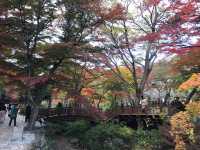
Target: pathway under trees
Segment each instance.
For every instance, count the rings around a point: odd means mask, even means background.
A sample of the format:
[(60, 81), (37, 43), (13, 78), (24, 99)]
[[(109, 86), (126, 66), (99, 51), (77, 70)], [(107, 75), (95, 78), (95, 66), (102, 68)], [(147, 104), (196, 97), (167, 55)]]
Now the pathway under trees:
[(9, 119), (7, 115), (6, 116), (4, 123), (0, 123), (0, 150), (27, 150), (31, 149), (31, 147), (35, 140), (35, 134), (28, 131), (23, 131), (25, 125), (24, 120), (24, 116), (18, 115), (17, 120), (17, 126), (15, 127), (13, 127), (13, 124), (10, 128), (8, 125)]

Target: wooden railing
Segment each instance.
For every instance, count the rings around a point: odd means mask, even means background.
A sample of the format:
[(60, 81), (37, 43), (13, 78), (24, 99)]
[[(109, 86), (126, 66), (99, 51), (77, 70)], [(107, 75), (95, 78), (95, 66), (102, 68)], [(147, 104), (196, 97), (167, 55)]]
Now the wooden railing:
[(67, 107), (59, 109), (54, 108), (42, 109), (39, 110), (38, 118), (47, 118), (59, 116), (77, 116), (90, 118), (93, 120), (108, 120), (113, 118), (119, 115), (158, 115), (161, 113), (168, 113), (168, 106), (152, 105), (150, 107), (149, 105), (145, 111), (141, 109), (141, 106), (135, 107), (118, 107), (112, 110), (106, 111), (101, 111), (94, 107), (83, 108), (77, 107), (71, 108), (73, 107)]

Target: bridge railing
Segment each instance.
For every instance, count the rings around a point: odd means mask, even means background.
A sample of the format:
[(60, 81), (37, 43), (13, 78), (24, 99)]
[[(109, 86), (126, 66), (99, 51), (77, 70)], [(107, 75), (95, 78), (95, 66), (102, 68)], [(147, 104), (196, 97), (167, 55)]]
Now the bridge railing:
[(43, 108), (39, 109), (38, 118), (43, 118), (57, 116), (64, 116), (62, 115), (69, 116), (67, 115), (74, 116), (90, 116), (95, 118), (95, 116), (99, 116), (96, 114), (98, 113), (93, 110), (93, 112), (90, 111), (92, 111), (91, 108), (87, 109), (85, 108), (75, 107), (71, 108), (73, 107), (65, 107), (60, 109), (54, 108)]
[(124, 115), (129, 115), (127, 114), (136, 115), (147, 115), (145, 114), (157, 115), (164, 112), (165, 113), (167, 114), (168, 112), (168, 108), (167, 106), (153, 105), (149, 105), (145, 111), (142, 110), (141, 106), (129, 107), (116, 107), (115, 109), (107, 111), (102, 111), (97, 109), (93, 107), (84, 108), (78, 107), (65, 107), (61, 109), (54, 108), (44, 109), (40, 109), (39, 111), (38, 118), (42, 118), (54, 116), (83, 116), (92, 118), (95, 120), (104, 120), (115, 117), (116, 116), (121, 114)]
[(135, 115), (148, 115), (146, 114), (153, 115), (158, 115), (162, 113), (167, 114), (168, 114), (168, 106), (166, 105), (159, 105), (155, 104), (157, 105), (148, 105), (147, 108), (143, 110), (141, 106), (139, 105), (140, 106), (128, 107), (117, 107), (114, 109), (104, 112), (107, 117), (110, 118), (114, 117), (121, 114), (122, 115), (126, 115), (130, 114)]

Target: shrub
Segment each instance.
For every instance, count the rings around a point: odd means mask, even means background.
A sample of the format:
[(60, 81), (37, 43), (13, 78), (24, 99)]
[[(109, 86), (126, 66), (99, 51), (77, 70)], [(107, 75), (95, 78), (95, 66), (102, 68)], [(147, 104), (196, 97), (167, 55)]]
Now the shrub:
[(199, 101), (197, 102), (193, 102), (186, 105), (186, 109), (188, 113), (189, 113), (192, 118), (193, 119), (197, 117), (200, 117), (200, 102)]
[(162, 141), (161, 136), (159, 130), (148, 130), (138, 129), (135, 134), (134, 139), (134, 150), (156, 150), (161, 148)]
[(83, 141), (89, 150), (115, 150), (130, 149), (132, 144), (133, 134), (133, 130), (127, 127), (121, 125), (111, 124), (113, 123), (109, 123), (107, 124), (101, 124), (89, 130), (86, 134)]
[(121, 124), (106, 123), (100, 124), (97, 125), (92, 127), (89, 122), (82, 120), (78, 121), (72, 122), (59, 122), (49, 123), (47, 127), (47, 136), (52, 136), (55, 140), (56, 136), (65, 136), (66, 140), (73, 139), (77, 141), (75, 145), (79, 145), (80, 146), (85, 147), (89, 150), (144, 150), (156, 150), (160, 148), (161, 142), (161, 138), (159, 130), (153, 130), (149, 131), (140, 129), (136, 131), (128, 127)]
[(170, 121), (171, 125), (171, 134), (175, 139), (175, 144), (176, 144), (175, 148), (176, 150), (183, 149), (181, 150), (191, 149), (195, 149), (195, 147), (199, 147), (197, 149), (200, 147), (199, 142), (199, 131), (200, 133), (198, 126), (199, 126), (200, 110), (200, 103), (199, 101), (197, 102), (193, 102), (187, 105), (186, 107), (186, 111), (184, 112), (180, 112), (172, 116)]
[(69, 122), (68, 121), (66, 128), (65, 126), (64, 135), (68, 137), (73, 137), (81, 139), (84, 135), (86, 131), (90, 128), (90, 124), (89, 122), (84, 120), (79, 120), (81, 121)]
[(59, 135), (63, 135), (66, 130), (67, 126), (67, 123), (66, 122), (62, 122), (59, 121), (55, 122), (51, 122), (47, 123), (46, 130), (45, 129), (46, 136), (51, 137), (49, 136), (53, 137)]
[(69, 137), (74, 137), (78, 138), (83, 136), (86, 131), (90, 128), (90, 123), (88, 121), (80, 120), (79, 121), (71, 122), (67, 122), (59, 121), (49, 122), (46, 127), (46, 134), (52, 136), (61, 135)]

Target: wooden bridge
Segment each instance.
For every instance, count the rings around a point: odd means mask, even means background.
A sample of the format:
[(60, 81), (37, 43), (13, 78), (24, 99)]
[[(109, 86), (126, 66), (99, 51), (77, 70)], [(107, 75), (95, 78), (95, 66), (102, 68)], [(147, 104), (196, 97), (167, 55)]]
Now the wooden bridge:
[(84, 119), (96, 122), (101, 121), (108, 121), (113, 119), (119, 116), (138, 116), (143, 118), (146, 117), (152, 117), (159, 116), (161, 112), (163, 113), (167, 113), (167, 109), (166, 107), (162, 107), (162, 108), (158, 106), (149, 107), (145, 112), (139, 107), (122, 107), (124, 108), (119, 107), (115, 109), (108, 111), (103, 111), (99, 110), (95, 107), (91, 107), (91, 106), (87, 108), (83, 107), (84, 108), (78, 107), (73, 108), (71, 107), (66, 107), (61, 109), (51, 108), (45, 109), (41, 109), (39, 110), (38, 119), (44, 118), (42, 119), (46, 120), (50, 120), (53, 119), (60, 118), (68, 120), (72, 119)]

